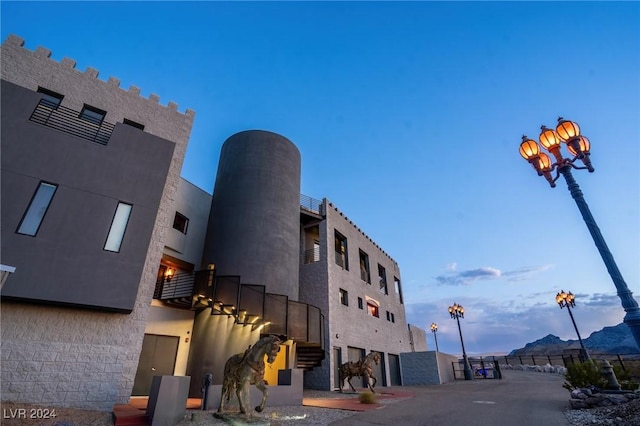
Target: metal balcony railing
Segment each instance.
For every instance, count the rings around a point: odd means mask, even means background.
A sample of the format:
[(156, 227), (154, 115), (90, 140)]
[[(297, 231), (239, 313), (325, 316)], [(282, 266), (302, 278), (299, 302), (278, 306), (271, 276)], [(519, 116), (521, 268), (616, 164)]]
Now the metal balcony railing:
[(99, 124), (80, 118), (80, 112), (71, 109), (51, 102), (42, 98), (29, 119), (31, 121), (84, 139), (104, 145), (108, 143), (115, 126), (115, 125), (104, 121)]
[(304, 264), (308, 264), (312, 263), (317, 262), (320, 260), (320, 247), (315, 247), (304, 251)]
[(157, 281), (153, 298), (175, 305), (196, 310), (211, 308), (211, 315), (219, 315), (234, 316), (236, 324), (254, 327), (263, 326), (262, 333), (277, 334), (284, 334), (294, 339), (324, 347), (324, 324), (322, 312), (319, 308), (306, 303), (288, 300), (287, 296), (265, 292), (265, 285), (242, 284), (239, 276), (216, 276), (215, 271), (204, 270), (177, 274), (169, 279), (165, 277)]
[(305, 195), (300, 194), (300, 206), (304, 209), (313, 213), (320, 214), (320, 207), (322, 204), (322, 200), (317, 200)]
[(184, 298), (191, 298), (194, 291), (195, 273), (183, 273), (174, 275), (172, 278), (163, 278), (157, 281), (154, 293), (154, 299), (163, 300), (168, 300)]

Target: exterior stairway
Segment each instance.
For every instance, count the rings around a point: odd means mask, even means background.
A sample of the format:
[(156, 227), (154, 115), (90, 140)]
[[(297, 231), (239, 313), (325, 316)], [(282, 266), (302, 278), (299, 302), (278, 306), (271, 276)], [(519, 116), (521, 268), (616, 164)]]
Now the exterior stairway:
[(297, 354), (296, 367), (307, 371), (320, 366), (322, 361), (325, 357), (325, 352), (320, 345), (306, 344), (302, 342), (298, 342), (296, 349)]

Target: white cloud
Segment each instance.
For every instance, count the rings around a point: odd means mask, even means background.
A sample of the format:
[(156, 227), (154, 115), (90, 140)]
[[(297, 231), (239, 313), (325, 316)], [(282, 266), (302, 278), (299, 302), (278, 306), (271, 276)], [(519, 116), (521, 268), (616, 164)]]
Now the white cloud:
[(463, 285), (467, 285), (479, 280), (492, 280), (502, 278), (508, 281), (521, 281), (531, 279), (537, 273), (550, 269), (554, 265), (545, 265), (530, 267), (523, 267), (513, 270), (504, 272), (499, 269), (491, 267), (483, 267), (461, 271), (456, 271), (456, 263), (448, 264), (446, 269), (447, 274), (436, 276), (435, 278), (437, 285), (449, 285), (454, 286)]

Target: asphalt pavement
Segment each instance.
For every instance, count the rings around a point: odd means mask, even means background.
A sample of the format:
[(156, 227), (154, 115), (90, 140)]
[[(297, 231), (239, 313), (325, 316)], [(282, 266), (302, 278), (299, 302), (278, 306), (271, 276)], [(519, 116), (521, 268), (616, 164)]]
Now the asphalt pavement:
[[(570, 392), (562, 387), (564, 376), (557, 374), (508, 370), (502, 369), (504, 379), (475, 379), (470, 381), (460, 380), (439, 385), (417, 386), (405, 386), (397, 388), (405, 392), (412, 392), (416, 397), (369, 411), (361, 412), (347, 418), (333, 422), (331, 425), (341, 425), (356, 426), (360, 425), (437, 426), (566, 426), (570, 424), (564, 415), (564, 411), (569, 407)], [(379, 388), (383, 393), (386, 388)]]

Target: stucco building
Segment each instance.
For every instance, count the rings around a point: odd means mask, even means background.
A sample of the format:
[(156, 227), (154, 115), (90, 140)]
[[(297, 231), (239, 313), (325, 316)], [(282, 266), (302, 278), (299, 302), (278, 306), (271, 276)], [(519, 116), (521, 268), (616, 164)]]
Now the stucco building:
[(0, 264), (12, 271), (2, 288), (2, 400), (108, 410), (135, 395), (147, 395), (154, 375), (191, 376), (191, 396), (201, 396), (201, 378), (208, 373), (220, 384), (225, 359), (255, 343), (262, 334), (277, 334), (285, 340), (277, 360), (266, 375), (270, 384), (279, 383), (279, 369), (303, 373), (305, 387), (330, 390), (337, 387), (337, 366), (374, 350), (383, 353), (383, 361), (377, 368), (378, 386), (401, 384), (400, 353), (426, 350), (425, 332), (406, 323), (399, 265), (327, 199), (320, 201), (300, 195), (301, 155), (294, 143), (279, 134), (252, 130), (233, 135), (223, 143), (213, 196), (179, 177), (195, 112), (177, 112), (177, 104), (160, 105), (157, 95), (141, 98), (139, 88), (120, 89), (118, 79), (99, 80), (97, 70), (77, 71), (73, 60), (52, 61), (48, 49), (26, 50), (21, 39), (11, 35), (2, 46), (2, 211)]

